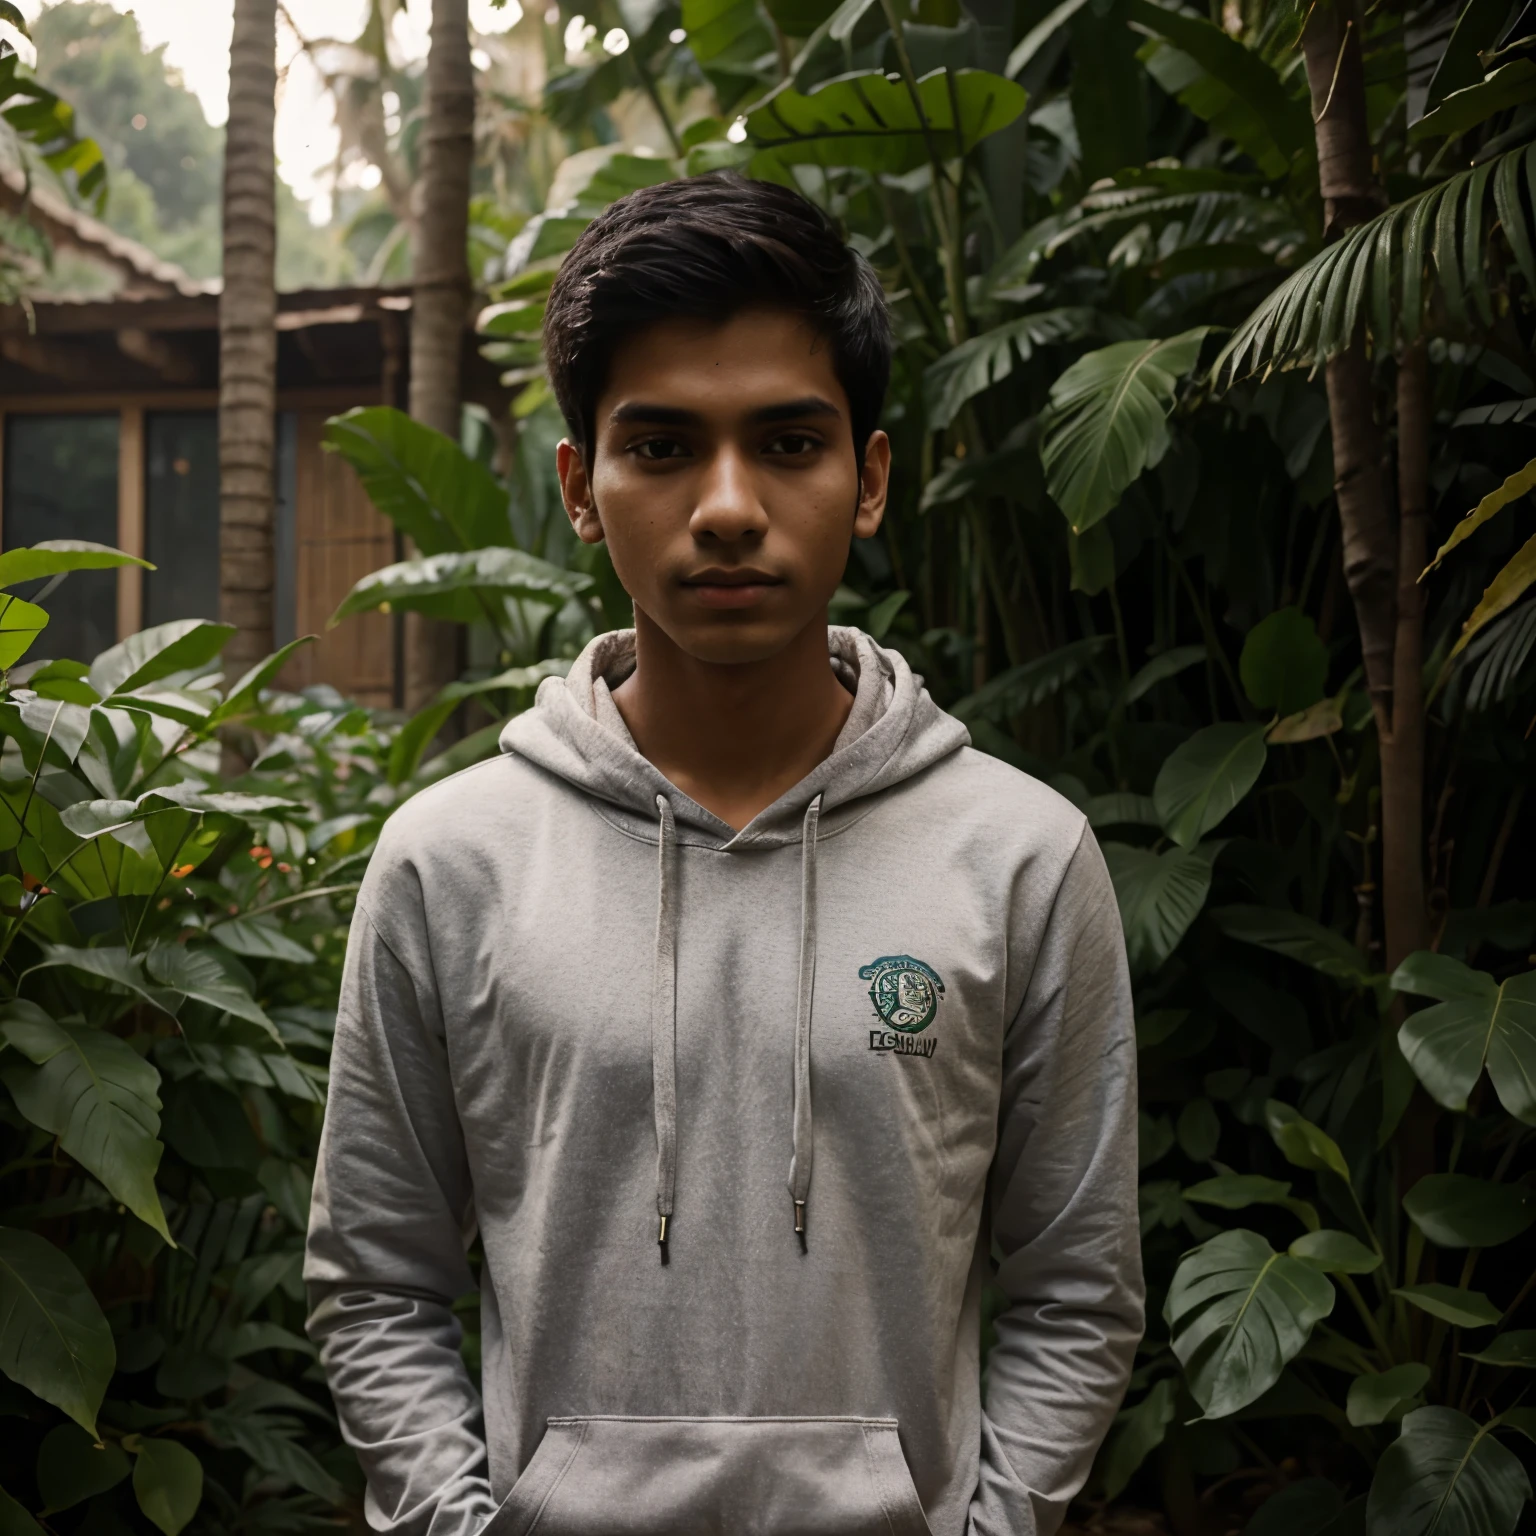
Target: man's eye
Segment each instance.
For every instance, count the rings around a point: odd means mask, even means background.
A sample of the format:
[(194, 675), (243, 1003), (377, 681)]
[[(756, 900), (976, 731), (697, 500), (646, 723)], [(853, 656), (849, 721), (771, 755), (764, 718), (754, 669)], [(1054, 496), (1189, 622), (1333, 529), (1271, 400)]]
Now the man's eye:
[(667, 439), (649, 439), (635, 445), (632, 451), (642, 460), (654, 462), (686, 456), (686, 448), (682, 443)]
[(803, 433), (784, 433), (769, 442), (767, 451), (776, 456), (802, 456), (815, 452), (821, 445), (820, 440), (813, 436)]

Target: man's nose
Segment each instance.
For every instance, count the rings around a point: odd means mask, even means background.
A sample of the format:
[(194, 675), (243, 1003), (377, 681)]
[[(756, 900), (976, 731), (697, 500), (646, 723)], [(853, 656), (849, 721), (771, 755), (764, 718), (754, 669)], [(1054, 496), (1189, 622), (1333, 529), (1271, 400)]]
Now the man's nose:
[(760, 538), (767, 532), (768, 518), (758, 494), (751, 457), (735, 446), (726, 446), (713, 455), (702, 481), (698, 501), (690, 522), (690, 530), (695, 539), (712, 539), (728, 543)]

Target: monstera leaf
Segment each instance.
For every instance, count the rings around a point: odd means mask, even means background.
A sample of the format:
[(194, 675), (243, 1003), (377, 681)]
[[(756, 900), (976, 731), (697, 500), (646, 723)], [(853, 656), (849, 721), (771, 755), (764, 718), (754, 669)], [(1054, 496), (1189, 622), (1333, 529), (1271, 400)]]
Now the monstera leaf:
[(1013, 123), (1023, 111), (1028, 96), (1022, 87), (1002, 76), (972, 69), (935, 70), (917, 82), (917, 101), (901, 78), (871, 71), (837, 77), (803, 94), (787, 82), (768, 96), (746, 118), (748, 134), (760, 152), (752, 163), (755, 175), (800, 163), (861, 169), (880, 174), (903, 174), (929, 162), (929, 145), (945, 160), (969, 152), (978, 142)]
[(1225, 1417), (1251, 1404), (1278, 1381), (1286, 1364), (1300, 1353), (1316, 1324), (1332, 1312), (1336, 1296), (1332, 1285), (1318, 1269), (1301, 1260), (1275, 1252), (1260, 1235), (1242, 1228), (1219, 1234), (1185, 1256), (1175, 1274), (1163, 1314), (1170, 1327), (1174, 1351), (1184, 1366), (1190, 1390), (1209, 1418)]
[(1451, 1408), (1432, 1406), (1418, 1409), (1404, 1417), (1400, 1436), (1383, 1454), (1370, 1490), (1367, 1508), (1367, 1536), (1510, 1536), (1532, 1488), (1520, 1460), (1493, 1437), (1490, 1428)]
[(1391, 976), (1394, 990), (1438, 999), (1437, 1005), (1408, 1016), (1397, 1036), (1404, 1055), (1430, 1095), (1448, 1109), (1463, 1111), (1485, 1065), (1502, 1106), (1518, 1119), (1536, 1126), (1536, 972), (1528, 972), (1500, 983), (1448, 956), (1419, 951), (1406, 959)]

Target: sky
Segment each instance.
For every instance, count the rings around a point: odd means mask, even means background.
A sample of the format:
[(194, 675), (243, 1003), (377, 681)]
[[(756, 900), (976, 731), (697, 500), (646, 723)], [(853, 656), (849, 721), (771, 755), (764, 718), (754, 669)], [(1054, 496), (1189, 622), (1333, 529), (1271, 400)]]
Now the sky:
[[(115, 10), (134, 13), (148, 47), (165, 46), (167, 63), (180, 70), (188, 87), (197, 95), (210, 122), (221, 125), (227, 118), (228, 62), (234, 0), (108, 0)], [(321, 223), (329, 217), (328, 172), (338, 144), (333, 116), (317, 73), (298, 47), (293, 31), (280, 23), (278, 65), (284, 72), (279, 94), (276, 143), (279, 172)], [(367, 9), (366, 0), (284, 0), (289, 14), (308, 39), (357, 36)], [(432, 0), (409, 0), (404, 13), (397, 17), (393, 38), (402, 59), (426, 57)], [(470, 0), (471, 27), (492, 34), (506, 30), (521, 14), (515, 0), (498, 10), (489, 0)], [(32, 19), (42, 7), (42, 0), (21, 0), (21, 10)]]

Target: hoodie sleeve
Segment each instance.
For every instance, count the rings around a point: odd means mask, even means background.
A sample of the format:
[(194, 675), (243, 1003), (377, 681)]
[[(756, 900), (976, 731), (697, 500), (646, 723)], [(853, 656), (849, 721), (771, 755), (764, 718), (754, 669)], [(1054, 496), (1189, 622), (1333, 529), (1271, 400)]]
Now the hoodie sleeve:
[[(305, 1268), (312, 1309), (306, 1329), (320, 1351), (346, 1441), (354, 1447), (367, 1477), (366, 1515), (370, 1529), (396, 1536), (469, 1536), (484, 1526), (496, 1508), (489, 1485), (480, 1400), (459, 1353), (461, 1332), (451, 1302), (475, 1287), (464, 1251), (474, 1223), (472, 1189), (451, 1083), (417, 880), (407, 866), (385, 874), (383, 854), (377, 856), (353, 920), (339, 1008), (327, 1110), (318, 1161)], [(390, 943), (366, 902), (379, 912), (405, 912)]]
[(1118, 1409), (1143, 1327), (1143, 1291), (1137, 1211), (1136, 1068), (1132, 1007), (1120, 918), (1108, 872), (1093, 837), (1085, 828), (1056, 894), (1017, 1014), (1005, 1035), (999, 1137), (990, 1186), (991, 1226), (1006, 1305), (997, 1319), (983, 1415), (980, 1477), (969, 1521), (970, 1536), (1053, 1536)]

